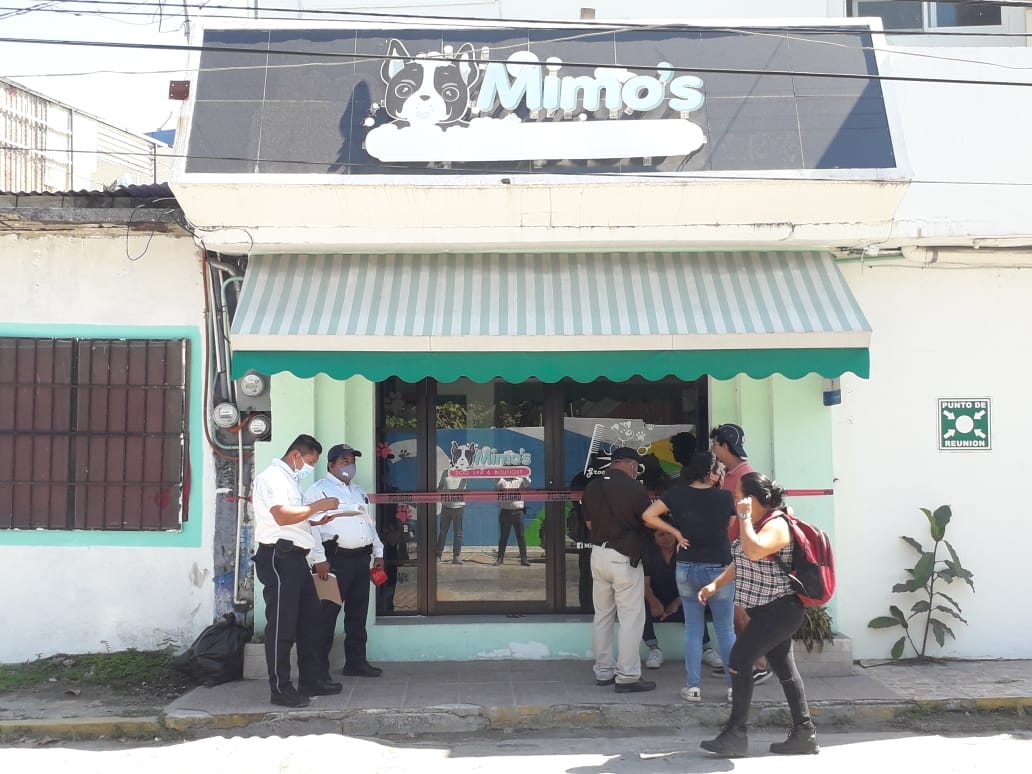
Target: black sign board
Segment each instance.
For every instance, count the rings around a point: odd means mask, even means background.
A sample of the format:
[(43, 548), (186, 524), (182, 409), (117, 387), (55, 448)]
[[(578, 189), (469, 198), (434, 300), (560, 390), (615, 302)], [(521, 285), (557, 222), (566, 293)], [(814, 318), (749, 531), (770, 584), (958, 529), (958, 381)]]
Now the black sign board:
[(860, 26), (817, 30), (626, 28), (491, 29), (206, 30), (189, 140), (188, 173), (343, 174), (444, 174), (527, 173), (560, 174), (860, 169), (894, 169), (895, 158), (869, 30)]

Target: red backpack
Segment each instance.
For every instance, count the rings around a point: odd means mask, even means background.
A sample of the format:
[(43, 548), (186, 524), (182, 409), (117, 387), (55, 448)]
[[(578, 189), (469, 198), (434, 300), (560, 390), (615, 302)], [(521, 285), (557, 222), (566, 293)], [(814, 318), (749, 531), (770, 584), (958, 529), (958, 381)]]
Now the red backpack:
[(783, 510), (773, 511), (758, 526), (758, 530), (768, 521), (779, 516), (786, 519), (792, 539), (792, 565), (787, 565), (774, 554), (771, 558), (777, 560), (795, 588), (804, 606), (818, 606), (826, 604), (832, 596), (836, 586), (833, 549), (828, 534), (819, 528), (796, 517), (789, 507)]

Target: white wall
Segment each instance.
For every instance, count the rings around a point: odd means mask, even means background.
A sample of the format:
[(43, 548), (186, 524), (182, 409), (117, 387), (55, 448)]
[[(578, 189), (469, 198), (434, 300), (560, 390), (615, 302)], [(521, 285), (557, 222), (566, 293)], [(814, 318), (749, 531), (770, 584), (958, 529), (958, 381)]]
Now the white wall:
[[(13, 662), (53, 654), (187, 645), (212, 620), (214, 603), (212, 530), (213, 472), (210, 455), (200, 442), (200, 369), (191, 370), (193, 466), (190, 520), (182, 532), (117, 534), (81, 531), (0, 531), (0, 554), (5, 582), (0, 589), (0, 606), (7, 624), (0, 640), (0, 662)], [(200, 263), (191, 238), (155, 235), (144, 253), (146, 235), (132, 235), (127, 241), (123, 230), (118, 236), (85, 238), (57, 235), (0, 237), (0, 262), (6, 275), (0, 286), (0, 336), (127, 336), (140, 326), (192, 335), (193, 365), (201, 361), (203, 299)]]
[(204, 301), (200, 257), (191, 237), (171, 237), (134, 231), (127, 239), (123, 228), (113, 230), (106, 237), (80, 237), (56, 233), (33, 236), (0, 235), (0, 263), (4, 270), (4, 280), (0, 285), (0, 307), (3, 311), (3, 325), (18, 323), (131, 326), (136, 325), (184, 325), (199, 326), (203, 323)]
[[(915, 81), (883, 83), (888, 104), (902, 116), (904, 162), (911, 169), (912, 184), (896, 214), (892, 237), (885, 244), (894, 245), (921, 242), (935, 244), (970, 244), (972, 237), (1001, 238), (1020, 235), (1028, 245), (1030, 233), (1027, 214), (1032, 206), (1032, 192), (1027, 171), (1032, 160), (1026, 129), (1032, 122), (1032, 52), (1029, 48), (924, 49), (900, 47), (880, 61), (881, 72), (895, 76), (965, 81), (974, 83), (934, 83)], [(996, 81), (1020, 84), (1011, 86), (977, 84)]]
[[(967, 256), (975, 266), (949, 265), (920, 269), (899, 260), (842, 266), (873, 327), (870, 381), (844, 377), (842, 405), (834, 410), (834, 459), (836, 474), (836, 548), (839, 567), (838, 622), (853, 641), (856, 658), (886, 657), (900, 630), (867, 630), (867, 620), (887, 613), (891, 603), (907, 611), (916, 597), (890, 593), (893, 584), (907, 580), (903, 570), (914, 565), (918, 555), (898, 537), (909, 535), (930, 548), (927, 523), (919, 508), (951, 504), (954, 515), (945, 535), (974, 576), (975, 593), (958, 581), (943, 589), (960, 604), (970, 625), (950, 624), (958, 638), (939, 650), (932, 639), (929, 654), (973, 658), (1030, 658), (1032, 650), (1023, 616), (1027, 606), (1024, 576), (1032, 527), (1024, 512), (1023, 483), (1028, 480), (1029, 406), (1025, 381), (1029, 375), (1028, 346), (1032, 330), (1026, 302), (1032, 292), (1032, 251), (1021, 256)], [(938, 451), (938, 398), (991, 397), (991, 451)], [(994, 261), (1025, 265), (1021, 268), (978, 268)]]

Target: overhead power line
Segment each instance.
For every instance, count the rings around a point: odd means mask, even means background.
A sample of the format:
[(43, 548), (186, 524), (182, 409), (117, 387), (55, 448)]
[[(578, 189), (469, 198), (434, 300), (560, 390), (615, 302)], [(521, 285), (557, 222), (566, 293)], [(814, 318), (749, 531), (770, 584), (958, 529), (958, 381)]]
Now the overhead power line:
[[(445, 23), (544, 28), (551, 26), (561, 26), (606, 30), (617, 28), (698, 31), (788, 30), (820, 35), (841, 34), (843, 28), (868, 30), (866, 26), (854, 21), (864, 17), (827, 17), (832, 26), (818, 25), (793, 25), (789, 23), (775, 27), (737, 26), (678, 23), (653, 24), (646, 21), (638, 23), (628, 20), (552, 20), (398, 13), (394, 12), (359, 11), (262, 6), (259, 11), (268, 14), (290, 14), (289, 18), (277, 16), (256, 16), (249, 10), (242, 7), (209, 3), (189, 4), (181, 4), (187, 23), (189, 8), (197, 11), (200, 18), (230, 19), (253, 21), (257, 18), (268, 22), (316, 19), (341, 18), (345, 20), (376, 20), (417, 25), (431, 23), (437, 26)], [(47, 2), (29, 9), (14, 8), (18, 13), (44, 12), (99, 15), (111, 17), (130, 15), (166, 18), (170, 15), (160, 2), (155, 10), (80, 11), (73, 8), (56, 8)], [(959, 31), (938, 28), (933, 30), (891, 29), (884, 30), (885, 34), (905, 36), (1004, 37), (1032, 37), (1032, 33), (1018, 33), (994, 31), (977, 32)], [(63, 6), (95, 6), (105, 8), (139, 9), (142, 4), (131, 0), (61, 0)], [(1013, 1), (995, 4), (1032, 8), (1032, 0), (1021, 2)], [(948, 0), (955, 4), (966, 4), (966, 0)], [(216, 14), (211, 11), (230, 11), (224, 14)]]
[[(393, 60), (406, 61), (408, 57), (385, 54), (375, 55), (340, 52), (313, 52), (282, 49), (257, 49), (244, 47), (176, 44), (153, 44), (100, 41), (36, 39), (9, 37), (0, 37), (0, 43), (16, 43), (40, 45), (121, 48), (137, 50), (167, 50), (172, 51), (234, 53), (253, 55), (257, 53), (295, 57), (316, 57), (326, 59), (380, 61)], [(904, 76), (858, 73), (843, 73), (745, 68), (724, 68), (677, 66), (671, 65), (663, 69), (678, 73), (803, 77), (856, 80), (980, 86), (1032, 87), (1032, 81), (1015, 81), (980, 79), (946, 78), (925, 76)], [(566, 67), (594, 68), (600, 66), (599, 62), (564, 61)], [(620, 63), (628, 69), (652, 69), (656, 63), (646, 64)], [(507, 59), (481, 58), (477, 63), (492, 63), (507, 64)]]
[[(664, 172), (657, 170), (652, 172), (642, 171), (617, 172), (612, 171), (570, 172), (526, 172), (527, 177), (547, 175), (554, 177), (613, 177), (625, 180), (636, 177), (646, 177), (655, 182), (690, 180), (696, 181), (807, 182), (854, 182), (855, 178), (846, 179), (840, 176), (813, 176), (814, 170), (802, 170), (807, 176), (752, 174), (682, 172)], [(184, 159), (188, 161), (228, 161), (265, 164), (296, 165), (314, 167), (320, 170), (343, 170), (370, 166), (353, 162), (266, 158), (246, 156), (224, 156), (184, 153), (160, 153), (159, 159)], [(936, 185), (951, 185), (977, 187), (1001, 187), (1032, 188), (1032, 182), (987, 180), (950, 180), (929, 178), (879, 177), (863, 178), (863, 182), (898, 183)], [(479, 167), (467, 173), (449, 169), (427, 167), (416, 171), (427, 176), (456, 177), (495, 175), (508, 176), (516, 175), (511, 166), (504, 168)], [(153, 158), (153, 151), (75, 150), (71, 153), (102, 154), (111, 157), (143, 156), (149, 159)], [(53, 153), (67, 149), (13, 146), (0, 143), (0, 150), (46, 153)], [(413, 173), (413, 165), (389, 163), (376, 163), (377, 169), (389, 171), (395, 169)], [(329, 172), (325, 176), (335, 175), (361, 181), (363, 174), (345, 175)], [(259, 173), (276, 176), (275, 172)]]

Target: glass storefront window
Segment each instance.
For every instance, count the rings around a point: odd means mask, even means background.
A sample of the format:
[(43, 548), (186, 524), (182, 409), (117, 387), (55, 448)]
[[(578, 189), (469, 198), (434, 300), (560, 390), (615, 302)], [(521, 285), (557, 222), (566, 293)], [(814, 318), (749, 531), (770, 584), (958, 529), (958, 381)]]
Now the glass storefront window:
[[(706, 414), (705, 381), (688, 382), (672, 381), (660, 383), (638, 382), (616, 383), (600, 380), (589, 384), (567, 383), (565, 387), (563, 429), (563, 462), (564, 478), (571, 490), (580, 491), (594, 475), (604, 472), (609, 463), (612, 449), (624, 446), (634, 447), (646, 460), (638, 477), (651, 492), (659, 492), (666, 488), (682, 466), (673, 457), (673, 437), (680, 435), (689, 447), (705, 448), (705, 435), (700, 446), (699, 436)], [(590, 548), (577, 503), (567, 502), (565, 596), (567, 608), (591, 612)]]
[(631, 445), (647, 457), (641, 479), (652, 490), (662, 490), (681, 467), (672, 456), (671, 439), (679, 433), (692, 433), (698, 448), (706, 448), (706, 379), (696, 381), (559, 383), (477, 383), (463, 379), (451, 383), (386, 381), (379, 385), (378, 493), (412, 494), (411, 501), (378, 506), (378, 517), (385, 546), (390, 581), (379, 591), (378, 614), (592, 612), (588, 535), (578, 528), (577, 504), (567, 491), (580, 491), (588, 475), (604, 469), (614, 446)]
[[(380, 410), (382, 418), (376, 451), (377, 467), (377, 493), (419, 492), (419, 482), (417, 430), (417, 410), (420, 392), (419, 386), (393, 379), (380, 385)], [(376, 511), (380, 536), (384, 544), (384, 557), (388, 581), (377, 589), (377, 614), (413, 614), (419, 611), (420, 576), (417, 555), (419, 519), (418, 510), (413, 504), (378, 504)]]
[[(543, 502), (520, 498), (520, 492), (543, 486), (546, 457), (543, 421), (543, 386), (539, 383), (518, 384), (495, 383), (479, 384), (464, 380), (436, 386), (433, 477), (437, 491), (454, 494), (435, 508), (436, 529), (430, 535), (436, 554), (436, 603), (476, 602), (481, 605), (496, 603), (546, 604), (546, 552), (541, 537), (545, 511)], [(502, 492), (510, 497), (500, 503), (495, 493)], [(477, 493), (491, 495), (478, 501)]]

